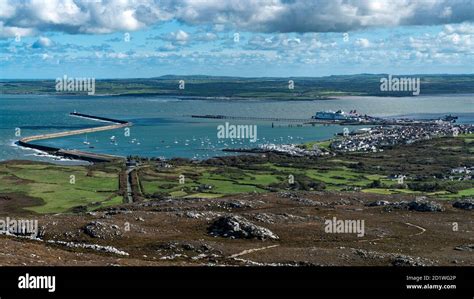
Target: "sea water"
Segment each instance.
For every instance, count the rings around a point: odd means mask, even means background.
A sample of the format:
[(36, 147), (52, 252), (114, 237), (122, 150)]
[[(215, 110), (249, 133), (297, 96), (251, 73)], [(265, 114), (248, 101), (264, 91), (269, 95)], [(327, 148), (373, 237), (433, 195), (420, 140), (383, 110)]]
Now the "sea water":
[[(269, 121), (208, 119), (192, 118), (188, 115), (203, 115), (207, 114), (220, 115), (280, 118), (309, 119), (316, 111), (327, 110), (357, 110), (358, 113), (381, 117), (437, 118), (449, 114), (458, 115), (458, 123), (474, 123), (474, 94), (466, 95), (446, 95), (407, 97), (344, 97), (332, 100), (303, 101), (233, 100), (190, 100), (166, 97), (67, 96), (23, 95), (0, 95), (0, 160), (21, 159), (29, 159), (50, 161), (51, 157), (43, 156), (34, 151), (18, 147), (14, 144), (19, 138), (33, 135), (92, 127), (104, 124), (98, 122), (69, 116), (70, 112), (76, 111), (82, 113), (130, 121), (134, 123), (128, 134), (124, 129), (39, 141), (37, 143), (50, 146), (123, 156), (136, 155), (147, 157), (182, 157), (199, 159), (234, 154), (221, 151), (225, 148), (249, 148), (265, 143), (287, 144), (327, 139), (343, 131), (344, 127), (336, 125), (320, 125), (299, 127), (294, 123)], [(218, 138), (218, 127), (226, 123), (255, 126), (259, 129), (256, 142), (246, 139)], [(18, 128), (22, 137), (17, 136)]]

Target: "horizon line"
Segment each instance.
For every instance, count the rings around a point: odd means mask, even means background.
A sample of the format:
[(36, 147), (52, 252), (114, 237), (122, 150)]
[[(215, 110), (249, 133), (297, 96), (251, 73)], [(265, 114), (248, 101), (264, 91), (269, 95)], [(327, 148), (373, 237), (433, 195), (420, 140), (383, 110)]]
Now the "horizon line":
[[(257, 77), (251, 76), (243, 76), (221, 75), (192, 74), (184, 75), (172, 74), (168, 74), (159, 76), (143, 77), (118, 77), (114, 78), (108, 77), (99, 78), (95, 77), (89, 77), (98, 80), (112, 80), (147, 79), (152, 79), (168, 77), (199, 77), (222, 78), (234, 78), (257, 79), (263, 79), (267, 78), (274, 79), (297, 78), (320, 78), (350, 76), (357, 76), (370, 75), (374, 76), (381, 75), (404, 76), (470, 76), (474, 75), (474, 73), (418, 73), (408, 74), (378, 73), (355, 73), (351, 74), (335, 74), (320, 76), (261, 76)], [(55, 80), (60, 77), (51, 78), (50, 76), (46, 78), (0, 78), (0, 81), (31, 80)], [(66, 74), (62, 74), (61, 77), (65, 75), (69, 77), (74, 78), (79, 77), (77, 76), (70, 76)], [(81, 77), (88, 77), (86, 76), (79, 76)]]

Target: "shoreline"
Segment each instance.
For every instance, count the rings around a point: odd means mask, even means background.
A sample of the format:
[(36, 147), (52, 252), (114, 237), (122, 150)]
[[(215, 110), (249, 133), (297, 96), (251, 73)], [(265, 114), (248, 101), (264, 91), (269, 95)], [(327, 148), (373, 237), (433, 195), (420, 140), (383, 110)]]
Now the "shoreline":
[[(29, 159), (25, 159), (28, 161), (40, 162), (51, 163), (59, 165), (81, 166), (86, 165), (90, 165), (93, 163), (79, 159), (67, 158), (59, 155), (55, 155), (38, 149), (29, 148), (21, 146), (15, 141), (11, 141), (10, 146), (23, 151), (28, 151), (33, 153), (29, 154), (25, 154), (24, 157), (33, 156), (39, 158), (45, 158), (48, 160), (36, 159), (33, 160)], [(19, 159), (15, 158), (11, 159), (0, 160), (0, 163), (18, 160)], [(23, 161), (23, 156), (22, 158), (18, 158)]]

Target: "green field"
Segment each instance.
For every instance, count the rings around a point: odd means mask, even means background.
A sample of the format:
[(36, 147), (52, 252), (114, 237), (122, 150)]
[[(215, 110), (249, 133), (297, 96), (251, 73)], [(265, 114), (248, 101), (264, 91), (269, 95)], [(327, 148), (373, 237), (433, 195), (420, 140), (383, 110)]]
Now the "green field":
[[(422, 144), (401, 146), (386, 150), (382, 153), (350, 153), (314, 158), (291, 157), (269, 154), (265, 158), (252, 156), (223, 157), (197, 163), (181, 159), (175, 163), (171, 160), (172, 168), (160, 168), (158, 163), (151, 161), (143, 161), (138, 171), (138, 180), (143, 200), (171, 197), (180, 198), (214, 198), (243, 193), (252, 193), (275, 192), (283, 190), (318, 191), (349, 191), (382, 194), (402, 194), (425, 195), (445, 199), (466, 198), (474, 196), (474, 180), (458, 176), (454, 178), (451, 174), (451, 169), (464, 165), (472, 165), (474, 160), (469, 151), (472, 143), (472, 136), (460, 136), (456, 138), (440, 138), (427, 141)], [(63, 166), (37, 162), (11, 161), (0, 163), (0, 194), (1, 198), (13, 199), (9, 204), (18, 202), (17, 208), (39, 213), (53, 213), (70, 212), (74, 210), (89, 210), (121, 204), (124, 199), (119, 195), (118, 176), (122, 166), (104, 163), (87, 166)], [(401, 173), (408, 176), (400, 186), (393, 176)], [(180, 175), (184, 176), (184, 182), (180, 182)]]
[(117, 195), (118, 187), (118, 170), (111, 167), (100, 170), (91, 170), (84, 166), (62, 166), (42, 163), (40, 164), (29, 162), (17, 162), (13, 163), (0, 163), (0, 194), (7, 194), (12, 193), (23, 194), (29, 197), (41, 199), (43, 204), (23, 208), (38, 213), (57, 213), (70, 211), (74, 207), (81, 206), (85, 206), (90, 210), (101, 207), (119, 204), (123, 201), (122, 197)]
[[(441, 138), (410, 146), (399, 146), (380, 153), (348, 153), (309, 159), (304, 158), (274, 157), (270, 161), (256, 160), (247, 161), (243, 157), (241, 162), (228, 165), (211, 165), (204, 163), (188, 165), (177, 165), (171, 169), (156, 169), (152, 164), (140, 170), (140, 178), (146, 197), (157, 193), (167, 196), (184, 197), (218, 197), (236, 193), (269, 192), (283, 190), (304, 190), (357, 191), (380, 194), (403, 194), (424, 195), (447, 199), (473, 197), (474, 180), (450, 179), (451, 169), (463, 165), (472, 165), (473, 157), (469, 152), (472, 142), (472, 135), (460, 136), (456, 138)], [(329, 141), (306, 143), (307, 148), (317, 143), (320, 147), (329, 147)], [(407, 176), (401, 186), (393, 176), (401, 173)], [(186, 179), (185, 184), (178, 184), (178, 175), (185, 175)], [(295, 184), (289, 184), (289, 176), (294, 176)]]

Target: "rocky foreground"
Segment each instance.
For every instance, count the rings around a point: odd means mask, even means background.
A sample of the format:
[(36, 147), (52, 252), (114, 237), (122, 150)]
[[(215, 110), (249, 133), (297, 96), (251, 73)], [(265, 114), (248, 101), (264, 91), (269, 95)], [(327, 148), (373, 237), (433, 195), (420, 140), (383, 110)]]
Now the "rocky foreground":
[[(450, 202), (404, 195), (384, 196), (360, 193), (314, 192), (282, 192), (258, 195), (254, 194), (240, 195), (223, 199), (173, 199), (136, 203), (99, 211), (75, 214), (62, 214), (30, 217), (37, 219), (42, 231), (35, 240), (13, 235), (0, 235), (0, 265), (208, 265), (335, 266), (377, 265), (389, 266), (474, 265), (474, 233), (473, 200)], [(362, 237), (354, 233), (328, 233), (325, 229), (325, 221), (336, 218), (342, 220), (364, 220), (365, 231)]]

